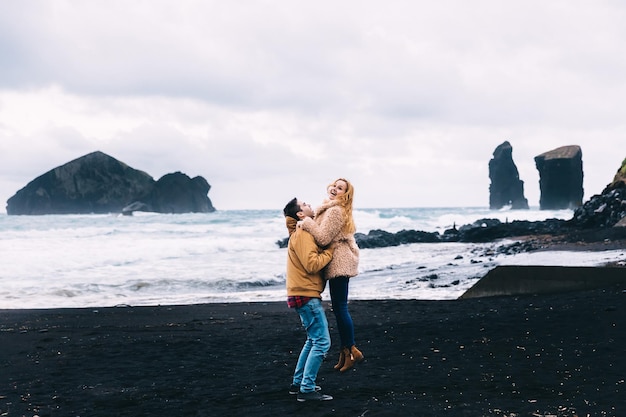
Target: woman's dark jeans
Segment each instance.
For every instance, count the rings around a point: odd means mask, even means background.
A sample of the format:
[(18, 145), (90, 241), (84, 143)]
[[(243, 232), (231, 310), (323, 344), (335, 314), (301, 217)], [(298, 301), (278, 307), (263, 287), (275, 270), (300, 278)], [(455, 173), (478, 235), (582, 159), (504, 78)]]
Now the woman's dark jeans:
[(349, 348), (355, 345), (353, 321), (348, 310), (348, 299), (349, 277), (337, 277), (329, 280), (329, 284), (332, 307), (336, 320), (341, 342), (341, 346)]

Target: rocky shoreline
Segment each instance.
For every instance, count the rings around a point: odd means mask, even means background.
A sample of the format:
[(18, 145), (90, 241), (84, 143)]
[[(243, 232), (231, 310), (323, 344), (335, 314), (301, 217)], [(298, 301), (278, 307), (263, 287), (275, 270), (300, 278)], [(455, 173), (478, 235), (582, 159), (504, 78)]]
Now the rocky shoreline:
[[(445, 230), (444, 233), (415, 230), (403, 230), (393, 233), (378, 229), (363, 233), (356, 233), (355, 238), (360, 248), (381, 248), (416, 243), (460, 242), (469, 243), (477, 243), (494, 242), (501, 239), (514, 239), (521, 242), (503, 248), (504, 253), (514, 253), (559, 247), (565, 250), (589, 250), (618, 249), (626, 247), (626, 215), (626, 183), (618, 182), (612, 187), (608, 187), (602, 194), (593, 196), (590, 200), (575, 210), (572, 218), (568, 220), (558, 219), (548, 219), (541, 221), (526, 221), (520, 220), (505, 222), (492, 218), (479, 219), (473, 223)], [(287, 246), (288, 238), (275, 242), (282, 249)]]
[(620, 181), (613, 187), (608, 187), (602, 194), (593, 196), (590, 200), (575, 210), (572, 218), (568, 220), (556, 219), (549, 219), (541, 221), (522, 221), (502, 222), (497, 219), (481, 219), (473, 223), (456, 228), (448, 229), (444, 233), (404, 230), (394, 233), (378, 230), (371, 231), (367, 234), (357, 233), (356, 238), (360, 248), (372, 248), (414, 243), (458, 242), (473, 243), (491, 242), (512, 237), (520, 242), (512, 245), (503, 246), (503, 253), (514, 253), (538, 250), (599, 250), (620, 249), (626, 247), (626, 225), (622, 224), (626, 218), (626, 185)]

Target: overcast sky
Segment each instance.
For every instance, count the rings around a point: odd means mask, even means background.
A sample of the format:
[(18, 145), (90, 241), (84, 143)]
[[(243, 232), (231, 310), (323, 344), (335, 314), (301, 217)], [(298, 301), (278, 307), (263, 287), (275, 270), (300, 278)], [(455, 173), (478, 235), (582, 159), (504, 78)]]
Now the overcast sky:
[(315, 205), (323, 199), (326, 185), (337, 177), (346, 177), (355, 184), (355, 207), (489, 206), (488, 164), (496, 147), (508, 139), (531, 207), (539, 204), (539, 178), (533, 157), (564, 145), (581, 145), (583, 157), (585, 201), (609, 184), (626, 154), (626, 1), (528, 0), (287, 1), (133, 0), (116, 1), (0, 0), (0, 211), (5, 212), (6, 200), (35, 177), (97, 149), (156, 178), (175, 171), (206, 178), (212, 187), (209, 196), (217, 209), (280, 209), (294, 195)]

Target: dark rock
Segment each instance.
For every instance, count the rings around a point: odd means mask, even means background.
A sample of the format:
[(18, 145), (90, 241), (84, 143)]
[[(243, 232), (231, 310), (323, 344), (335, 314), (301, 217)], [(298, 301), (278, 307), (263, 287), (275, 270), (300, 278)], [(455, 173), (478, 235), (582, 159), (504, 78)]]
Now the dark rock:
[(276, 241), (277, 246), (282, 249), (288, 247), (289, 238), (287, 237)]
[(204, 178), (199, 176), (192, 179), (188, 176), (180, 172), (174, 172), (176, 173), (166, 174), (157, 181), (151, 194), (147, 200), (152, 207), (152, 211), (162, 213), (212, 212), (214, 209), (207, 195), (211, 187)]
[(513, 209), (529, 209), (528, 202), (524, 195), (524, 182), (520, 180), (518, 170), (512, 158), (512, 147), (507, 140), (494, 150), (493, 157), (489, 162), (489, 176), (491, 181), (490, 188), (490, 199), (489, 203), (490, 209), (499, 209), (509, 205)]
[(606, 187), (602, 194), (592, 196), (590, 200), (580, 207), (575, 210), (573, 218), (571, 221), (573, 225), (583, 229), (596, 228), (609, 228), (621, 223), (626, 217), (626, 182), (619, 181), (615, 181)]
[(459, 229), (458, 242), (481, 243), (493, 241), (499, 239), (524, 236), (537, 235), (555, 235), (564, 233), (569, 227), (567, 221), (558, 219), (549, 219), (542, 221), (516, 221), (503, 223), (496, 219), (481, 219), (471, 224), (463, 226)]
[[(175, 182), (182, 188), (174, 192), (166, 179), (162, 185), (145, 172), (134, 169), (106, 154), (96, 151), (62, 165), (34, 179), (7, 201), (7, 215), (18, 215), (116, 213), (123, 212), (129, 215), (132, 211), (183, 212), (180, 210), (210, 212), (214, 210), (207, 195), (210, 186), (201, 176), (191, 180)], [(177, 178), (184, 174), (172, 174)]]
[(154, 180), (146, 173), (129, 167), (125, 164), (101, 152), (93, 152), (54, 169), (36, 178), (19, 191), (7, 201), (7, 213), (24, 215), (119, 212), (123, 206), (137, 198), (147, 195), (152, 189)]
[(612, 182), (605, 187), (601, 194), (592, 196), (587, 202), (575, 210), (574, 215), (571, 221), (573, 226), (584, 229), (597, 228), (601, 229), (615, 226), (622, 223), (626, 217), (626, 158), (615, 175)]
[(360, 233), (355, 233), (355, 239), (359, 248), (375, 248), (393, 246), (397, 246), (402, 244), (415, 243), (430, 243), (439, 242), (442, 240), (438, 232), (428, 232), (412, 230), (402, 230), (396, 233), (392, 233), (382, 230), (376, 230), (371, 230), (367, 235)]
[(580, 147), (576, 145), (571, 145), (558, 148), (534, 157), (536, 165), (539, 172), (540, 180), (540, 209), (544, 210), (565, 209), (572, 209), (581, 206), (584, 192), (583, 183), (582, 152)]

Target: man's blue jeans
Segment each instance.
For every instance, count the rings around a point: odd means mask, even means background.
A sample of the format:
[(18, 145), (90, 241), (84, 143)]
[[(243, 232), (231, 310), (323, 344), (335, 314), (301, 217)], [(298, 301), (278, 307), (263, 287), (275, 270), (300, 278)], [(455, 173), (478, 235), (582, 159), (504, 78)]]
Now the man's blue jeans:
[(293, 378), (293, 384), (300, 385), (300, 392), (313, 392), (315, 389), (317, 375), (322, 362), (330, 348), (331, 342), (326, 316), (320, 299), (314, 297), (305, 305), (296, 309), (301, 319), (302, 324), (307, 333), (307, 338), (300, 353)]

